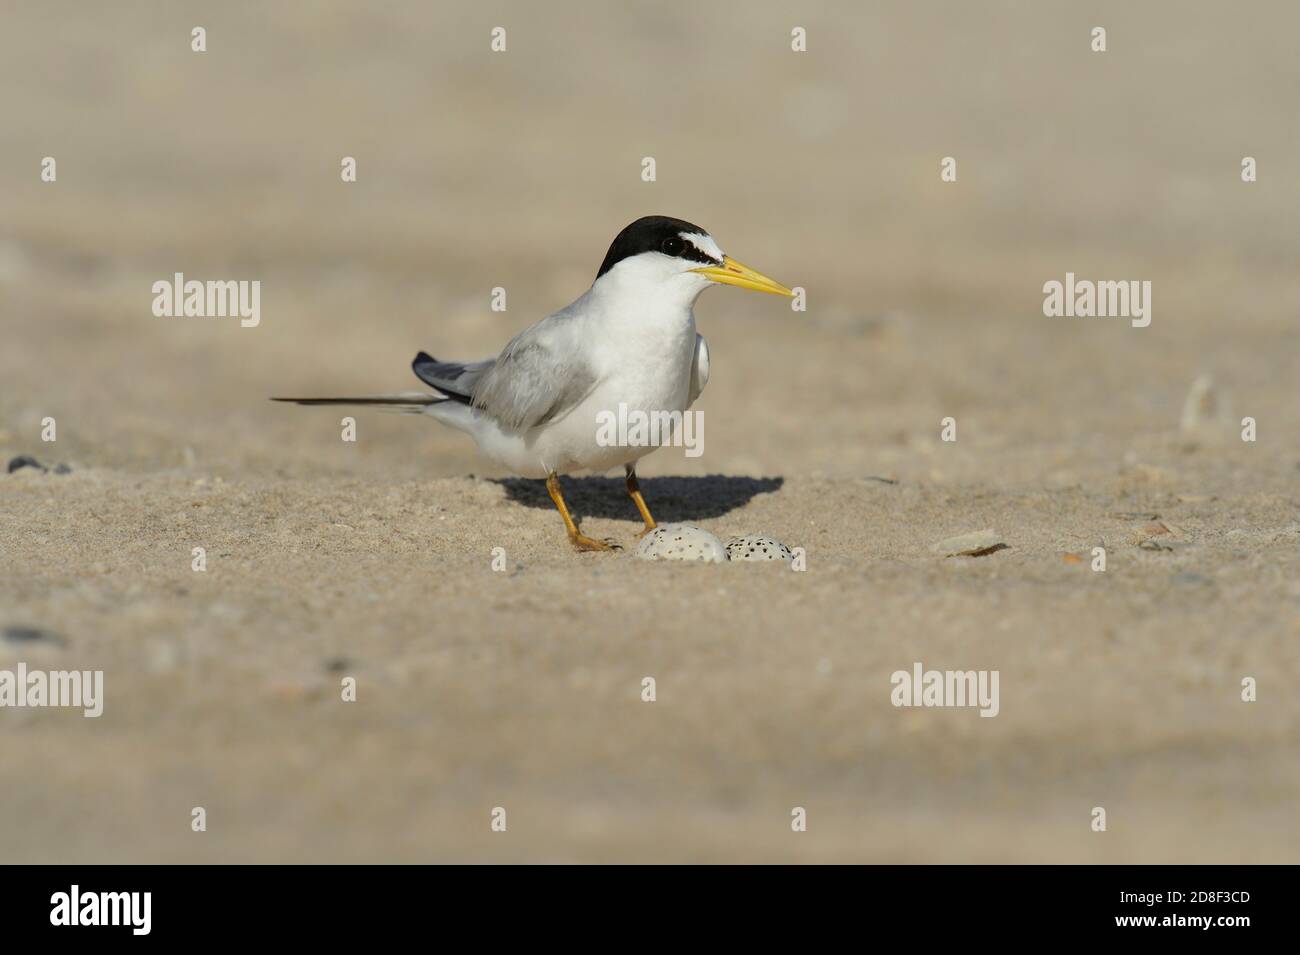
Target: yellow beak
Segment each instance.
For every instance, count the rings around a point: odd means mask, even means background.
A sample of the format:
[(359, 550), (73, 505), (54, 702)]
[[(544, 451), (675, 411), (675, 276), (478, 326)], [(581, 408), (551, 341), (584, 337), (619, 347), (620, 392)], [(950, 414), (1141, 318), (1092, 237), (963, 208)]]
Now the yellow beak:
[(708, 277), (715, 282), (767, 293), (793, 297), (794, 292), (770, 278), (744, 265), (728, 256), (724, 256), (723, 267), (710, 266), (691, 270)]

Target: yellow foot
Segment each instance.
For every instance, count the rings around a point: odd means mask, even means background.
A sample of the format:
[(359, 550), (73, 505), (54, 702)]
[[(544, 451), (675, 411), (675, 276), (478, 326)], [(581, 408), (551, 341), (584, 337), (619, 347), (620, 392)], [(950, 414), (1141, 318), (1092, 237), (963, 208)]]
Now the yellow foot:
[(640, 532), (635, 535), (638, 540), (645, 537), (649, 533), (657, 528), (657, 524), (649, 524)]
[(570, 536), (570, 540), (576, 550), (580, 552), (589, 551), (609, 551), (622, 550), (622, 545), (617, 541), (611, 538), (599, 539), (591, 538), (579, 533)]

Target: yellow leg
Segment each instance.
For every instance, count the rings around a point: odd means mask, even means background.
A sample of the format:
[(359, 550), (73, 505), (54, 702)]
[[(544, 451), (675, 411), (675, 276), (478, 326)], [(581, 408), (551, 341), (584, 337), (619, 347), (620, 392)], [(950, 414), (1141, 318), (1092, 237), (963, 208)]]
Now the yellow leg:
[(636, 506), (645, 524), (645, 529), (637, 536), (641, 536), (658, 527), (641, 493), (634, 469), (630, 464), (626, 468), (626, 485), (628, 493)]
[(578, 551), (604, 551), (621, 549), (617, 543), (608, 539), (602, 541), (585, 536), (580, 532), (569, 511), (562, 495), (558, 475), (551, 472), (546, 481), (546, 486), (552, 500), (559, 511), (564, 521), (569, 540)]

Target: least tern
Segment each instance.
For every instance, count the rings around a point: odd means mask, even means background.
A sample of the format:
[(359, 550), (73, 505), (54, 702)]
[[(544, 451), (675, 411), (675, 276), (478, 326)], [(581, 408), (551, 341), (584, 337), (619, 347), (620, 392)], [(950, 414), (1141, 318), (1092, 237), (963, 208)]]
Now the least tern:
[(413, 373), (438, 394), (412, 393), (351, 398), (275, 398), (304, 405), (374, 405), (425, 414), (469, 434), (484, 454), (521, 477), (543, 479), (574, 547), (581, 551), (618, 548), (614, 541), (593, 539), (581, 533), (562, 496), (558, 475), (580, 470), (603, 471), (623, 465), (627, 489), (649, 532), (656, 524), (636, 482), (635, 463), (659, 445), (612, 445), (598, 439), (600, 417), (622, 407), (647, 414), (686, 412), (709, 380), (709, 352), (704, 337), (697, 333), (692, 305), (712, 283), (792, 297), (793, 291), (725, 254), (707, 230), (680, 219), (652, 215), (632, 222), (614, 238), (591, 287), (577, 300), (519, 333), (496, 357), (473, 362), (440, 361), (421, 351), (412, 362)]

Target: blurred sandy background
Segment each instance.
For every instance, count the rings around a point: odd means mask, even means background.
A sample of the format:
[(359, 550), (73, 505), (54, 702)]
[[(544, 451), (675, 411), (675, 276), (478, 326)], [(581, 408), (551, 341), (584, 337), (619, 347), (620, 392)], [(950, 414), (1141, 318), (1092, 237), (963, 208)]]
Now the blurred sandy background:
[[(67, 710), (0, 710), (0, 861), (1296, 861), (1300, 856), (1300, 588), (1298, 279), (1300, 15), (1293, 4), (955, 3), (6, 3), (0, 15), (0, 454), (69, 463), (72, 474), (0, 473), (0, 626), (40, 629), (41, 639), (0, 639), (0, 667), (104, 668), (107, 707), (98, 721)], [(374, 392), (415, 387), (413, 353), (476, 359), (585, 290), (617, 229), (648, 212), (698, 221), (739, 259), (808, 292), (808, 313), (732, 289), (709, 290), (695, 310), (713, 354), (702, 459), (664, 450), (642, 463), (643, 487), (660, 520), (692, 520), (723, 536), (763, 530), (808, 551), (807, 574), (756, 565), (684, 567), (570, 552), (544, 493), (506, 482), (461, 435), (421, 419), (361, 413), (358, 443), (340, 442), (337, 412), (270, 405), (269, 394)], [(892, 708), (888, 675), (918, 659), (928, 667), (1001, 671), (1001, 714)], [(1153, 324), (1043, 317), (1041, 287), (1065, 275), (1153, 281)], [(151, 284), (177, 271), (198, 279), (260, 279), (262, 322), (153, 317)], [(616, 479), (569, 480), (586, 532), (629, 539), (640, 526)], [(1184, 396), (1199, 376), (1212, 375), (1224, 416), (1256, 418), (1259, 441), (1246, 445), (1226, 423), (1179, 432)], [(929, 551), (943, 537), (993, 526), (1010, 548), (982, 558), (944, 560)], [(1106, 574), (1065, 556), (1107, 546)], [(1159, 519), (1178, 547), (1145, 550)], [(940, 157), (958, 158), (958, 183), (939, 182)], [(338, 701), (342, 676), (358, 678), (358, 703)], [(492, 547), (506, 547), (511, 573), (490, 572)], [(791, 807), (808, 808), (809, 832), (790, 832)], [(507, 28), (508, 53), (489, 52), (491, 27)], [(489, 832), (492, 807), (507, 807), (509, 832)], [(1094, 25), (1108, 28), (1109, 52), (1089, 52)], [(489, 311), (491, 287), (508, 288), (508, 312)], [(1089, 831), (1091, 807), (1107, 808), (1109, 832)], [(790, 52), (791, 27), (808, 29), (808, 53)], [(1259, 702), (1239, 701), (1242, 677), (1258, 679)], [(208, 548), (208, 572), (190, 571), (192, 546)], [(189, 51), (194, 25), (207, 28), (208, 53)], [(1258, 158), (1259, 182), (1240, 182), (1245, 155)], [(657, 158), (658, 182), (640, 181), (641, 157)], [(191, 807), (207, 809), (208, 832), (190, 832)], [(939, 419), (952, 415), (958, 442), (939, 442)], [(645, 675), (658, 679), (658, 702), (639, 702)], [(38, 179), (45, 155), (57, 158), (58, 183)], [(39, 441), (44, 416), (57, 418), (57, 443)], [(347, 155), (358, 158), (358, 183), (338, 178)]]

